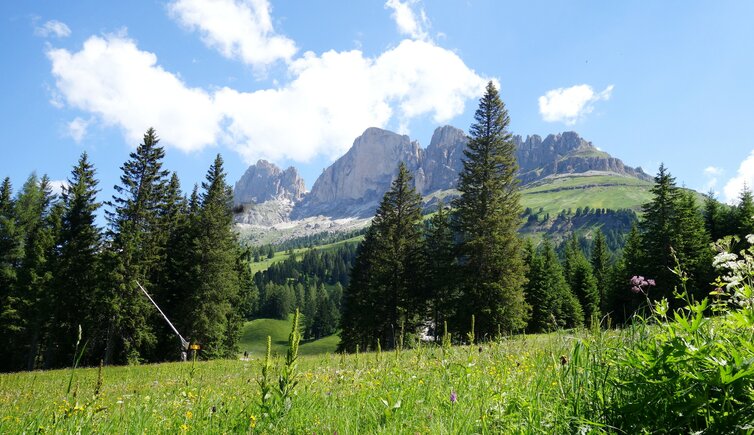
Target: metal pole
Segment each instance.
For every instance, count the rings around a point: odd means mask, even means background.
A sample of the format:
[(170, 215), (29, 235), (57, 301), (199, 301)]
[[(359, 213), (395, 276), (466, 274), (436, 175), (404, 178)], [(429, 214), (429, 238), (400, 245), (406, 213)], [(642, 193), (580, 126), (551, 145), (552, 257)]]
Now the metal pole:
[(189, 343), (184, 339), (157, 304), (155, 302), (141, 284), (137, 281), (135, 281), (139, 287), (164, 318), (168, 324), (179, 338), (184, 349), (188, 349)]

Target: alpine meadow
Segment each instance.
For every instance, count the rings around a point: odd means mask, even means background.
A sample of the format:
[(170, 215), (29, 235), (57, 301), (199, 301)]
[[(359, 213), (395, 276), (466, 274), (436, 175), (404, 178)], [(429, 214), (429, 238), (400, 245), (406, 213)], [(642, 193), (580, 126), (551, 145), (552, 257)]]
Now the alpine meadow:
[[(309, 3), (296, 5), (272, 0), (169, 0), (160, 4), (96, 5), (88, 0), (76, 5), (9, 4), (0, 7), (0, 45), (10, 64), (0, 106), (6, 134), (0, 179), (0, 433), (497, 434), (754, 433), (754, 144), (740, 132), (754, 94), (749, 75), (754, 61), (741, 54), (754, 50), (751, 4), (569, 4), (549, 1), (539, 7), (488, 2), (434, 4), (420, 0), (389, 0), (373, 4)], [(563, 126), (550, 135), (518, 134)]]

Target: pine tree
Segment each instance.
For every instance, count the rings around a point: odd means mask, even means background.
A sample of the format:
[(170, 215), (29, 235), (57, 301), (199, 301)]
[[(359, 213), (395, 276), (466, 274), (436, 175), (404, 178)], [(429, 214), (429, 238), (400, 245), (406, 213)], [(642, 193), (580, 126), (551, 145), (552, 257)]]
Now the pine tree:
[(116, 193), (109, 205), (114, 209), (107, 214), (110, 225), (108, 236), (111, 241), (111, 261), (112, 287), (117, 290), (111, 296), (112, 310), (110, 320), (115, 319), (111, 327), (115, 330), (110, 338), (117, 342), (107, 344), (120, 350), (117, 362), (137, 362), (153, 351), (157, 341), (154, 329), (159, 315), (140, 289), (138, 283), (155, 295), (152, 283), (158, 282), (157, 273), (164, 262), (166, 234), (159, 222), (164, 205), (169, 173), (161, 168), (165, 153), (152, 127), (144, 135), (143, 140), (121, 168), (120, 185), (115, 186)]
[(416, 329), (425, 314), (425, 297), (422, 290), (422, 235), (418, 224), (421, 219), (421, 198), (412, 186), (412, 178), (405, 165), (401, 163), (396, 177), (381, 201), (371, 225), (358, 249), (349, 285), (344, 296), (340, 350), (353, 351), (358, 344), (362, 350), (379, 340), (385, 350), (397, 346), (397, 336), (402, 324), (409, 333)]
[(674, 239), (674, 253), (683, 270), (689, 276), (688, 290), (692, 292), (692, 296), (700, 300), (708, 295), (710, 284), (714, 279), (714, 271), (711, 266), (713, 257), (713, 252), (710, 246), (711, 240), (709, 234), (705, 228), (703, 216), (697, 204), (693, 193), (689, 191), (681, 191), (677, 202), (676, 221)]
[(747, 245), (745, 242), (746, 235), (754, 234), (754, 196), (747, 184), (744, 184), (743, 188), (739, 196), (739, 201), (735, 209), (734, 215), (735, 229), (735, 234), (739, 237), (741, 241), (739, 245), (742, 248)]
[(19, 227), (23, 227), (24, 238), (23, 258), (18, 268), (16, 289), (15, 290), (18, 311), (23, 327), (15, 347), (11, 352), (17, 360), (13, 363), (16, 369), (34, 370), (39, 354), (40, 342), (46, 329), (49, 325), (48, 318), (51, 311), (53, 302), (49, 297), (51, 276), (50, 263), (53, 253), (55, 238), (52, 226), (51, 217), (54, 196), (51, 190), (49, 179), (45, 175), (40, 179), (33, 173), (27, 180), (20, 193), (16, 204)]
[(460, 237), (459, 254), (462, 282), (461, 287), (463, 304), (458, 309), (452, 327), (456, 332), (464, 329), (473, 313), (476, 317), (476, 323), (479, 337), (492, 337), (500, 331), (509, 332), (524, 329), (528, 316), (528, 309), (523, 292), (525, 281), (525, 267), (522, 256), (521, 243), (517, 233), (520, 223), (521, 209), (516, 175), (518, 168), (515, 156), (515, 145), (507, 128), (509, 124), (508, 114), (495, 86), (490, 81), (475, 113), (475, 122), (470, 129), (470, 139), (464, 155), (463, 169), (459, 176), (458, 189), (462, 195), (454, 203), (456, 211), (455, 228)]
[(644, 301), (644, 297), (631, 292), (629, 282), (632, 276), (641, 275), (641, 269), (643, 262), (642, 242), (638, 227), (634, 225), (628, 234), (621, 258), (615, 262), (611, 269), (609, 290), (608, 297), (608, 315), (620, 324), (625, 323)]
[(527, 302), (531, 307), (531, 316), (528, 326), (529, 332), (543, 332), (565, 327), (570, 328), (582, 325), (583, 321), (583, 312), (578, 300), (571, 292), (565, 277), (562, 267), (550, 242), (546, 240), (542, 247), (542, 254), (537, 254), (531, 246), (528, 250), (527, 259), (529, 266), (529, 279), (526, 285), (526, 294)]
[(600, 303), (600, 317), (606, 315), (608, 311), (608, 297), (610, 262), (610, 253), (603, 232), (598, 229), (595, 233), (590, 261), (597, 287)]
[(434, 326), (435, 340), (439, 339), (437, 335), (441, 325), (455, 314), (455, 308), (459, 302), (455, 280), (456, 275), (453, 234), (450, 223), (450, 213), (445, 208), (444, 203), (440, 201), (437, 212), (430, 220), (426, 232), (425, 254), (426, 260), (426, 275), (424, 279), (428, 290), (427, 296), (431, 306), (430, 308)]
[[(23, 256), (23, 240), (17, 224), (15, 205), (12, 195), (12, 185), (9, 178), (5, 178), (0, 188), (0, 345), (4, 349), (14, 349), (23, 328), (23, 320), (19, 311), (20, 301), (16, 292), (17, 276), (17, 270)], [(0, 370), (6, 371), (14, 369), (14, 361), (0, 361)]]
[(232, 205), (232, 188), (227, 184), (221, 156), (218, 154), (209, 169), (202, 187), (203, 191), (200, 196), (201, 206), (198, 217), (197, 237), (194, 244), (198, 272), (195, 292), (191, 295), (192, 315), (189, 324), (189, 337), (202, 345), (204, 355), (210, 358), (230, 356), (234, 354), (240, 332), (240, 319), (236, 309), (239, 299), (239, 279), (236, 267), (238, 246), (233, 228)]
[[(83, 332), (83, 340), (88, 341), (91, 348), (98, 348), (105, 341), (103, 324), (107, 324), (106, 319), (100, 318), (100, 310), (93, 310), (92, 307), (101, 307), (107, 301), (101, 291), (100, 253), (102, 245), (101, 232), (95, 223), (97, 211), (100, 205), (96, 200), (98, 182), (95, 177), (95, 170), (84, 151), (73, 170), (62, 193), (63, 209), (60, 232), (57, 242), (57, 255), (54, 266), (54, 276), (52, 285), (55, 311), (53, 321), (54, 327), (51, 333), (51, 341), (48, 345), (48, 357), (44, 363), (48, 366), (69, 365), (72, 359), (80, 324)], [(81, 363), (87, 363), (99, 358), (85, 359)]]
[(591, 322), (596, 319), (598, 321), (600, 317), (600, 304), (599, 291), (597, 287), (597, 283), (594, 277), (591, 264), (585, 257), (575, 236), (572, 236), (566, 246), (564, 274), (572, 293), (578, 298), (587, 325), (591, 325)]
[(679, 195), (679, 190), (675, 184), (675, 180), (661, 163), (658, 173), (655, 177), (655, 183), (651, 190), (653, 197), (651, 201), (643, 206), (644, 218), (640, 225), (642, 259), (640, 269), (633, 274), (655, 279), (657, 286), (666, 296), (670, 296), (673, 289), (678, 282), (671, 270), (675, 265), (671, 250), (674, 246), (675, 238), (675, 227), (677, 223), (677, 206)]
[(723, 237), (724, 233), (724, 224), (722, 221), (724, 217), (722, 206), (715, 197), (714, 191), (711, 191), (705, 194), (704, 205), (704, 219), (705, 227), (712, 240), (717, 240)]

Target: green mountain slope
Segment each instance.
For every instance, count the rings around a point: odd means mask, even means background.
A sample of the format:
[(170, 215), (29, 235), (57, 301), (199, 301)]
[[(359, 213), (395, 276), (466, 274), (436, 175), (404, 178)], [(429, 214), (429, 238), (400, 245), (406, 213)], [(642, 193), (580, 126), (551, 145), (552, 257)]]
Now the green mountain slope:
[(524, 208), (528, 207), (535, 211), (542, 208), (544, 213), (556, 214), (563, 210), (582, 208), (584, 207), (614, 209), (629, 209), (639, 212), (642, 204), (648, 202), (651, 197), (650, 189), (653, 183), (636, 178), (604, 173), (586, 173), (582, 174), (573, 174), (551, 177), (523, 186), (521, 202)]

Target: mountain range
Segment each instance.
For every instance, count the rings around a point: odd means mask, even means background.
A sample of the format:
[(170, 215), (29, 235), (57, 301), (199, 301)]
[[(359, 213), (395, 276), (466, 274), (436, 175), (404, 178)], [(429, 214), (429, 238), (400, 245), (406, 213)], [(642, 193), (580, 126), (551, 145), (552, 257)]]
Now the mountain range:
[[(468, 138), (462, 130), (449, 126), (436, 128), (428, 146), (423, 148), (408, 136), (377, 128), (369, 128), (357, 138), (348, 152), (323, 171), (308, 193), (297, 170), (293, 167), (283, 170), (263, 159), (250, 166), (234, 187), (234, 201), (238, 211), (236, 218), (238, 222), (256, 225), (270, 225), (317, 216), (333, 218), (371, 218), (379, 201), (388, 189), (399, 162), (404, 162), (412, 172), (416, 189), (427, 199), (437, 193), (454, 189), (463, 164), (463, 154)], [(648, 181), (652, 179), (640, 168), (625, 166), (622, 161), (600, 150), (574, 132), (565, 132), (543, 138), (537, 135), (525, 137), (513, 136), (520, 168), (519, 177), (524, 188), (544, 179), (566, 175), (602, 173)]]

